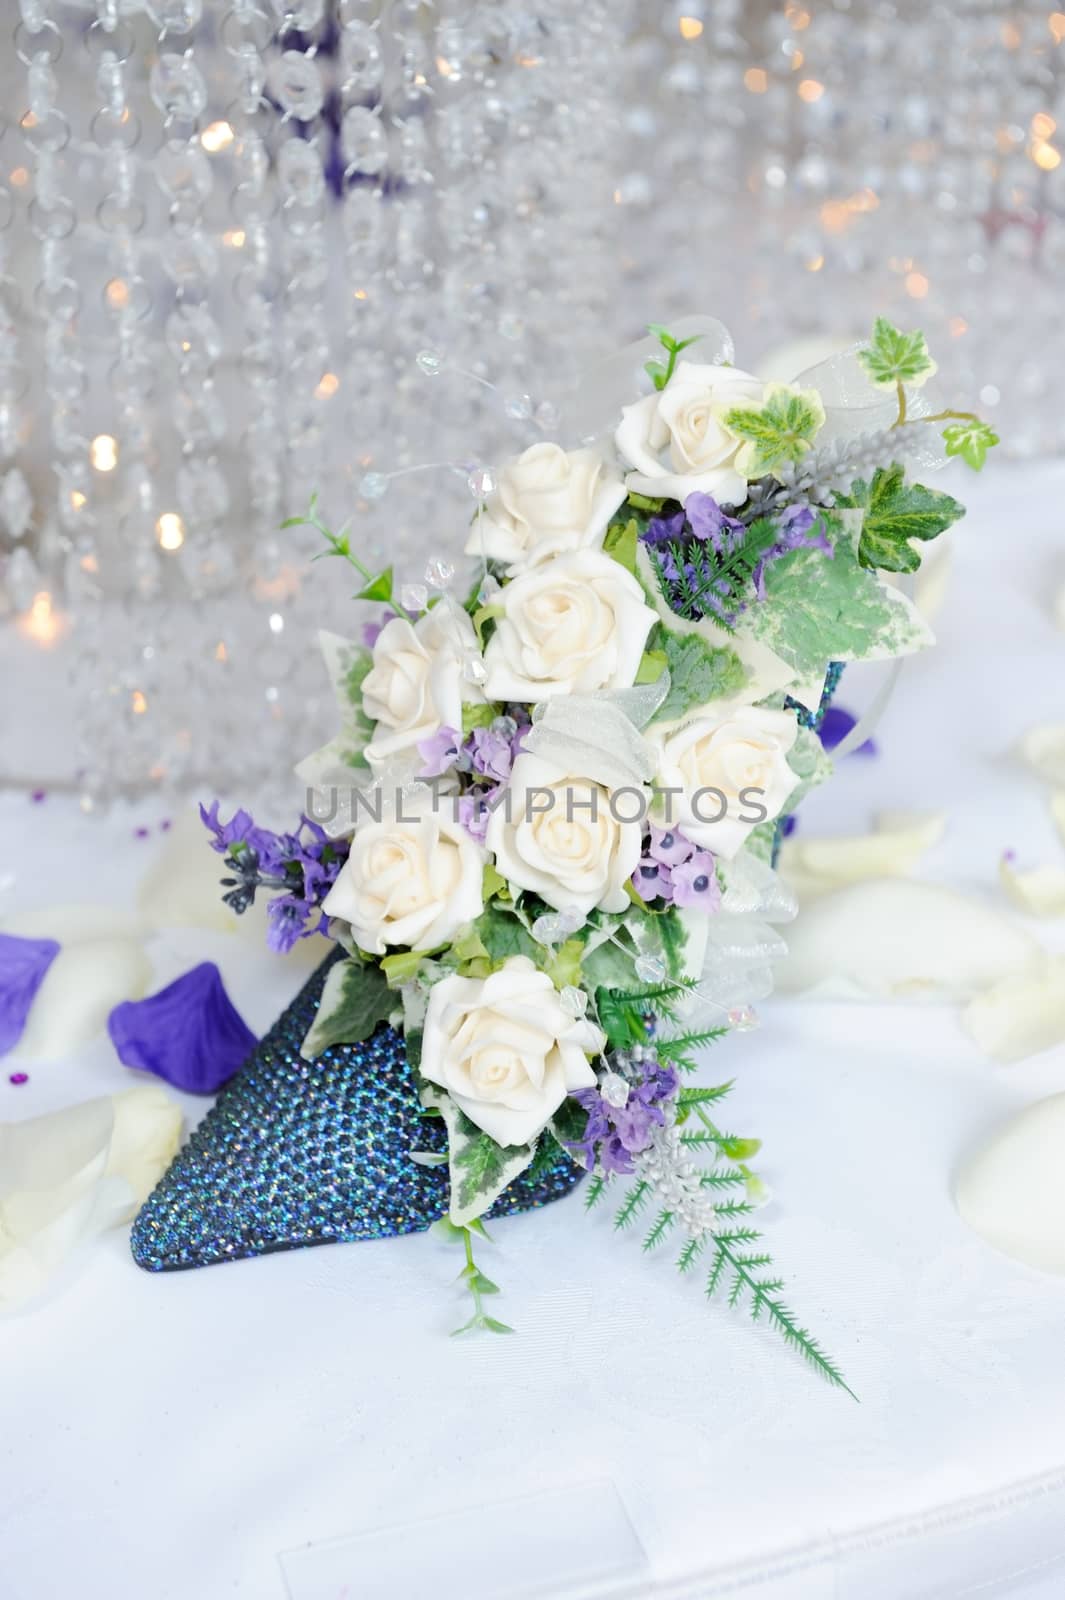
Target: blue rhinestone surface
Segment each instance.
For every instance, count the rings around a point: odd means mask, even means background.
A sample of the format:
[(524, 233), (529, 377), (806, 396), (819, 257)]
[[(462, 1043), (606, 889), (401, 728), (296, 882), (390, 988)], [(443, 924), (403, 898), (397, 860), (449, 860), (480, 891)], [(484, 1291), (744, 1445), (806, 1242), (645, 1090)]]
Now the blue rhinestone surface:
[[(448, 1210), (447, 1167), (422, 1167), (411, 1160), (411, 1150), (445, 1151), (447, 1135), (440, 1119), (423, 1115), (401, 1035), (384, 1026), (362, 1044), (332, 1047), (310, 1063), (298, 1051), (316, 1011), (331, 954), (230, 1081), (140, 1211), (132, 1227), (131, 1246), (136, 1264), (151, 1271), (178, 1270), (307, 1246), (393, 1236), (425, 1229)], [(560, 1152), (536, 1164), (507, 1188), (487, 1214), (491, 1217), (533, 1209), (570, 1192), (583, 1171)]]

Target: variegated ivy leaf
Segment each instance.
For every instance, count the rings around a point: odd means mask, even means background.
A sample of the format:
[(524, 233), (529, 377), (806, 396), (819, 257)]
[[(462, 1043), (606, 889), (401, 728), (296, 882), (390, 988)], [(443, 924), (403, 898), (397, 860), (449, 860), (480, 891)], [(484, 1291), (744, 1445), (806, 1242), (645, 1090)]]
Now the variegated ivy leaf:
[(715, 647), (699, 634), (675, 634), (659, 624), (649, 642), (653, 650), (662, 654), (665, 668), (669, 673), (669, 686), (665, 697), (650, 719), (650, 725), (678, 719), (693, 708), (708, 706), (711, 701), (737, 694), (744, 686), (748, 675), (735, 651), (727, 647)]
[(908, 333), (895, 327), (885, 317), (877, 317), (870, 344), (857, 352), (857, 358), (874, 384), (880, 387), (894, 387), (899, 383), (921, 386), (937, 371), (937, 366), (928, 353), (925, 335), (919, 329)]
[(856, 547), (860, 518), (846, 513), (830, 520), (834, 549), (831, 558), (818, 550), (800, 550), (769, 564), (765, 574), (766, 599), (749, 610), (742, 623), (792, 667), (799, 679), (822, 673), (829, 660), (851, 661), (889, 658), (909, 654), (930, 644), (933, 636), (907, 597), (881, 583), (873, 572), (859, 565)]
[(502, 1147), (471, 1122), (445, 1092), (427, 1084), (422, 1087), (422, 1102), (441, 1113), (447, 1127), (450, 1186), (449, 1219), (454, 1226), (465, 1226), (485, 1213), (503, 1190), (530, 1165), (536, 1153), (537, 1143), (508, 1147)]
[(323, 747), (300, 763), (296, 769), (297, 774), (311, 787), (323, 787), (351, 780), (352, 773), (364, 775), (369, 771), (362, 752), (373, 736), (374, 724), (363, 709), (362, 684), (372, 665), (372, 656), (369, 650), (328, 631), (320, 631), (319, 641), (341, 717), (340, 732)]
[(900, 572), (913, 572), (920, 566), (920, 554), (912, 547), (911, 540), (927, 541), (935, 538), (964, 514), (964, 507), (949, 495), (906, 480), (903, 466), (897, 464), (877, 470), (869, 482), (855, 481), (849, 496), (837, 496), (839, 507), (862, 508), (863, 514), (858, 557), (862, 566)]
[(351, 959), (336, 962), (328, 973), (315, 1018), (300, 1047), (300, 1054), (311, 1061), (332, 1045), (357, 1043), (369, 1037), (397, 1006), (397, 1000), (379, 967), (372, 964), (364, 965)]
[(976, 418), (951, 424), (944, 428), (943, 435), (947, 456), (960, 456), (973, 470), (980, 470), (985, 462), (988, 450), (1000, 443), (999, 436), (984, 422)]
[(756, 408), (732, 408), (725, 414), (724, 424), (743, 441), (735, 459), (736, 470), (749, 479), (760, 478), (782, 463), (798, 459), (810, 449), (814, 437), (826, 421), (821, 397), (815, 389), (798, 389), (791, 385), (769, 384), (765, 389), (762, 405)]

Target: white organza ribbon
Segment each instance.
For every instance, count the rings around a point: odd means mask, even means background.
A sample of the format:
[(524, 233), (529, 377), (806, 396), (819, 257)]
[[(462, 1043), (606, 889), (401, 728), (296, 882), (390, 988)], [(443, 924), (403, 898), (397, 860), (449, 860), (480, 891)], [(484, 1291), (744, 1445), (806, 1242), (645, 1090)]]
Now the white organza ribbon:
[(182, 1116), (179, 1106), (157, 1085), (142, 1085), (115, 1095), (91, 1100), (47, 1115), (0, 1126), (0, 1313), (11, 1312), (39, 1296), (77, 1250), (99, 1233), (130, 1218), (150, 1192), (176, 1152), (180, 1139)]

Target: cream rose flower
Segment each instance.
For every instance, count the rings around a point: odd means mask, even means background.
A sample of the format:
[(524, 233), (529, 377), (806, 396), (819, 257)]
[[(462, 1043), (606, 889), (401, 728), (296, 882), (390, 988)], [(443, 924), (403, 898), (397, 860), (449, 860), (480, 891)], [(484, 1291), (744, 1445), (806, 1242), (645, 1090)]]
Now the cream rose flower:
[(364, 754), (375, 773), (391, 763), (415, 760), (417, 744), (444, 726), (461, 728), (463, 701), (482, 700), (481, 692), (464, 679), (464, 662), (478, 654), (476, 638), (469, 618), (461, 608), (444, 601), (413, 622), (399, 616), (387, 622), (373, 647), (373, 664), (362, 683), (363, 708), (377, 726)]
[(584, 448), (567, 452), (555, 443), (541, 442), (530, 447), (502, 468), (497, 486), (474, 521), (465, 552), (507, 563), (510, 577), (557, 554), (601, 546), (609, 519), (623, 502), (627, 492), (621, 476), (592, 449)]
[(724, 858), (734, 857), (758, 822), (776, 817), (800, 779), (787, 763), (787, 755), (797, 737), (797, 723), (793, 713), (743, 705), (700, 716), (677, 727), (647, 730), (647, 739), (660, 750), (657, 786), (666, 792), (667, 818), (695, 843)]
[(632, 470), (626, 478), (627, 490), (649, 496), (673, 498), (683, 502), (695, 491), (711, 494), (722, 506), (738, 505), (747, 498), (747, 482), (734, 463), (742, 441), (727, 428), (721, 418), (735, 406), (758, 406), (763, 398), (763, 386), (755, 376), (732, 367), (679, 362), (666, 388), (624, 408), (622, 421), (615, 434), (617, 449)]
[(642, 816), (647, 792), (639, 785), (612, 793), (605, 785), (578, 771), (571, 772), (531, 752), (521, 752), (514, 764), (505, 800), (491, 814), (485, 840), (499, 870), (513, 885), (533, 891), (558, 911), (571, 909), (583, 916), (597, 907), (610, 911), (624, 911), (630, 903), (626, 887), (642, 851)]
[(537, 566), (503, 587), (498, 599), (502, 612), (485, 652), (485, 695), (491, 700), (541, 701), (556, 695), (632, 687), (648, 635), (658, 616), (645, 602), (642, 589), (633, 575), (610, 557), (598, 551), (583, 551)]
[(395, 945), (427, 950), (449, 941), (483, 910), (482, 885), (486, 855), (450, 813), (450, 809), (422, 785), (406, 793), (387, 794), (374, 790), (381, 812), (357, 823), (348, 857), (322, 906), (326, 915), (350, 924), (353, 940), (362, 951), (379, 956)]
[(525, 1145), (538, 1135), (572, 1089), (595, 1087), (596, 1076), (586, 1057), (603, 1051), (606, 1037), (594, 1024), (566, 1013), (550, 979), (525, 956), (512, 956), (495, 973), (480, 981), (451, 975), (431, 988), (422, 1038), (421, 1072), (428, 1080), (444, 1088), (462, 1112), (501, 1146)]

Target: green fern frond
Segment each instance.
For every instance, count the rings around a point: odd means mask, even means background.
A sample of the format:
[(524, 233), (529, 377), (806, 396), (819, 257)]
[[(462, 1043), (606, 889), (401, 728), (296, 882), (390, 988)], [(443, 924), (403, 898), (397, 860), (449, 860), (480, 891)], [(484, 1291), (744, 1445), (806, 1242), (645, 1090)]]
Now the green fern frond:
[(712, 1131), (705, 1129), (686, 1130), (679, 1135), (680, 1143), (685, 1147), (705, 1150), (710, 1147), (716, 1152), (723, 1149), (736, 1136), (716, 1131)]
[[(690, 1052), (708, 1047), (726, 1035), (730, 1030), (723, 1028), (710, 1028), (676, 1035), (668, 1038), (656, 1038), (655, 1045), (659, 1060), (672, 1063), (689, 1072), (696, 1070), (691, 1058)], [(722, 1098), (733, 1086), (731, 1082), (717, 1087), (713, 1092), (713, 1098)]]
[(601, 1175), (595, 1174), (589, 1180), (584, 1193), (584, 1200), (585, 1208), (589, 1210), (602, 1198), (606, 1188), (606, 1181)]
[(735, 1168), (711, 1169), (700, 1174), (700, 1182), (703, 1187), (712, 1188), (721, 1188), (741, 1186), (745, 1184), (747, 1180), (742, 1172)]
[(629, 1227), (646, 1203), (651, 1190), (650, 1184), (640, 1179), (630, 1190), (617, 1212), (615, 1220), (615, 1227), (620, 1230)]
[(644, 1242), (643, 1249), (649, 1251), (657, 1247), (664, 1239), (673, 1225), (674, 1221), (674, 1213), (664, 1208), (659, 1214), (651, 1228)]
[(689, 1271), (693, 1266), (706, 1245), (706, 1236), (690, 1237), (683, 1246), (677, 1261), (678, 1270), (682, 1273)]

